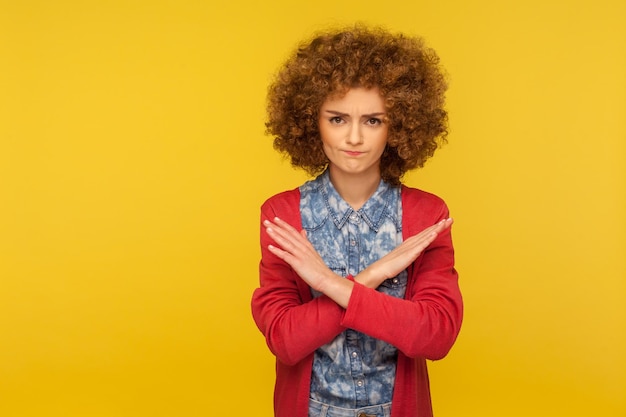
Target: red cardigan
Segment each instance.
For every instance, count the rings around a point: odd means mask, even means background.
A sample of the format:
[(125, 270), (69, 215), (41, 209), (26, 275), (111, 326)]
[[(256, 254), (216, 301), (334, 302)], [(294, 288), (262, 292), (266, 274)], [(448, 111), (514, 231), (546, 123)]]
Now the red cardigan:
[[(454, 253), (449, 229), (439, 235), (408, 269), (408, 280), (405, 299), (394, 298), (356, 283), (347, 308), (343, 309), (325, 295), (313, 299), (310, 288), (287, 264), (268, 251), (267, 246), (272, 242), (261, 225), (260, 288), (255, 290), (252, 300), (252, 314), (271, 351), (276, 357), (276, 378), (274, 405), (276, 417), (306, 417), (308, 413), (310, 379), (314, 350), (331, 341), (347, 327), (385, 341), (398, 348), (397, 370), (392, 403), (392, 417), (431, 417), (432, 413), (426, 359), (433, 360), (443, 358), (451, 348), (460, 330), (463, 308), (457, 273), (454, 267)], [(449, 216), (447, 207), (441, 199), (423, 191), (402, 186), (403, 228), (404, 239)], [(278, 216), (300, 230), (301, 226), (299, 189), (294, 189), (274, 196), (266, 201), (261, 208), (261, 221)]]

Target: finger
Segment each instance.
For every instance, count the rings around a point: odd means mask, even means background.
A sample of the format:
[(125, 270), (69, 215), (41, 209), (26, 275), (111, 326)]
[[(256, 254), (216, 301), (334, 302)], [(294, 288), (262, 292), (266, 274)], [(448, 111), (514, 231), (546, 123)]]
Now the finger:
[(411, 261), (417, 258), (436, 238), (436, 234), (429, 235), (423, 236), (409, 243), (399, 254), (408, 257)]
[(409, 239), (415, 238), (412, 243), (414, 247), (420, 247), (422, 251), (435, 240), (438, 235), (443, 231), (448, 228), (453, 224), (454, 220), (452, 218), (448, 218), (442, 220), (435, 224), (425, 229), (417, 235), (416, 235)]
[(413, 236), (407, 240), (414, 238), (418, 239), (424, 236), (427, 236), (435, 233), (435, 235), (439, 233), (452, 225), (453, 221), (452, 217), (442, 220), (435, 224), (426, 228), (416, 235)]
[(280, 229), (272, 225), (270, 226), (266, 226), (266, 230), (271, 239), (279, 246), (284, 250), (292, 253), (296, 250), (297, 246), (297, 242), (294, 241), (293, 238)]
[(275, 235), (276, 236), (280, 236), (287, 239), (293, 239), (300, 235), (293, 232), (296, 229), (290, 230), (285, 227), (285, 223), (279, 224), (273, 222), (269, 220), (265, 220), (263, 223), (267, 231)]
[(406, 247), (405, 249), (416, 256), (432, 243), (440, 233), (452, 224), (452, 219), (445, 219), (425, 229), (421, 232), (411, 237), (404, 242)]
[(449, 219), (444, 219), (429, 228), (425, 230), (427, 236), (432, 236), (434, 241), (434, 238), (452, 225), (453, 221), (451, 218), (447, 218)]
[(294, 243), (305, 244), (309, 242), (299, 233), (292, 227), (285, 222), (274, 223), (269, 220), (265, 220), (263, 224), (268, 232), (274, 236), (279, 236), (290, 241)]
[(441, 220), (435, 224), (428, 228), (436, 231), (441, 231), (447, 228), (452, 224), (453, 220), (452, 218), (447, 218)]
[(269, 246), (268, 244), (268, 250), (279, 258), (283, 260), (285, 260), (286, 255), (288, 253), (278, 247), (270, 244)]
[(453, 224), (454, 220), (452, 218), (448, 218), (442, 220), (436, 224), (437, 228), (440, 231), (442, 231), (448, 228)]
[(274, 217), (274, 224), (275, 224), (286, 231), (290, 233), (297, 234), (299, 234), (297, 230), (292, 226), (290, 224), (283, 220), (278, 217)]
[(298, 261), (296, 257), (291, 253), (273, 245), (268, 245), (268, 250), (282, 260), (295, 269), (297, 268)]
[(306, 238), (306, 232), (302, 233), (297, 233), (293, 227), (290, 231), (283, 229), (280, 225), (276, 225), (266, 220), (265, 224), (267, 233), (273, 241), (285, 251), (297, 258), (300, 258), (308, 256), (307, 254), (313, 253), (317, 254), (311, 243)]
[(409, 238), (405, 241), (407, 246), (410, 246), (418, 244), (422, 241), (426, 239), (435, 239), (439, 232), (436, 226), (432, 226), (415, 235)]
[(304, 229), (298, 232), (295, 228), (288, 223), (277, 217), (275, 217), (273, 223), (269, 220), (265, 220), (264, 224), (266, 228), (271, 228), (274, 232), (293, 243), (294, 245), (298, 245), (304, 248), (313, 249), (307, 237), (306, 231)]

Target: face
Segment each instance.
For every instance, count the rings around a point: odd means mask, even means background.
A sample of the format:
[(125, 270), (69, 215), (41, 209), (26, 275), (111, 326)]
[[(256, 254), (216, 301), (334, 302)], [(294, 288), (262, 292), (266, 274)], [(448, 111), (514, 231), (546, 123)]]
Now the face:
[(380, 159), (387, 143), (388, 126), (386, 120), (385, 103), (377, 88), (368, 89), (360, 88), (351, 88), (344, 96), (328, 98), (320, 107), (319, 128), (324, 151), (330, 162), (329, 167), (331, 178), (355, 176), (376, 176), (380, 179)]

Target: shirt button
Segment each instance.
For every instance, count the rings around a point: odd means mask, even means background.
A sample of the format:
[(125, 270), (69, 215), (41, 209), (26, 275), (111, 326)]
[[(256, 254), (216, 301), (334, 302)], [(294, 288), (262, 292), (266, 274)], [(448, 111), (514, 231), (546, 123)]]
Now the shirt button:
[(352, 213), (349, 217), (349, 218), (352, 222), (357, 223), (360, 221), (360, 216), (356, 213)]
[(358, 381), (357, 382), (357, 386), (361, 387), (363, 386), (363, 382), (364, 381), (360, 380)]
[(356, 241), (354, 240), (350, 240), (350, 245), (352, 246), (356, 246)]
[(395, 284), (398, 284), (399, 283), (399, 279), (397, 278), (395, 278), (391, 281)]
[(353, 358), (357, 358), (358, 357), (358, 353), (357, 352), (353, 352), (352, 355)]

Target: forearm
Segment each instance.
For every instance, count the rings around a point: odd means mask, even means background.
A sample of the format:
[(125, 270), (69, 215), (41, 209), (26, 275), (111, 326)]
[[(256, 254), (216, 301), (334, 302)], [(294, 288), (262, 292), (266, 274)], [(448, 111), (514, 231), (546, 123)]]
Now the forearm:
[(265, 203), (261, 210), (261, 261), (259, 269), (260, 287), (255, 290), (252, 300), (252, 314), (257, 325), (265, 337), (269, 348), (281, 362), (291, 365), (301, 361), (321, 346), (331, 341), (345, 329), (340, 323), (344, 310), (335, 301), (324, 295), (313, 299), (310, 286), (299, 277), (292, 267), (268, 248), (276, 242), (267, 232), (266, 220), (273, 219), (279, 214), (288, 219), (300, 230), (300, 214), (298, 209), (299, 193), (285, 193)]
[(264, 335), (269, 348), (281, 361), (287, 364), (295, 364), (323, 345), (329, 342), (345, 329), (340, 323), (344, 310), (329, 298), (323, 295), (307, 302), (303, 303), (290, 296), (282, 297), (276, 293), (281, 291), (275, 288), (259, 288), (254, 293), (252, 303), (252, 311), (256, 324)]
[(335, 274), (329, 274), (321, 283), (319, 288), (316, 289), (325, 295), (336, 303), (340, 307), (344, 309), (347, 308), (352, 292), (355, 283), (352, 280), (341, 277)]
[(350, 303), (342, 318), (341, 324), (345, 326), (385, 341), (395, 346), (409, 357), (425, 357), (429, 359), (439, 359), (446, 355), (456, 339), (461, 325), (462, 317), (462, 304), (460, 294), (455, 283), (451, 282), (446, 290), (425, 291), (410, 300), (395, 298), (355, 283)]
[(357, 274), (354, 278), (354, 282), (362, 285), (368, 288), (374, 289), (378, 288), (383, 281), (388, 278), (383, 275), (382, 272), (376, 269), (376, 262)]

